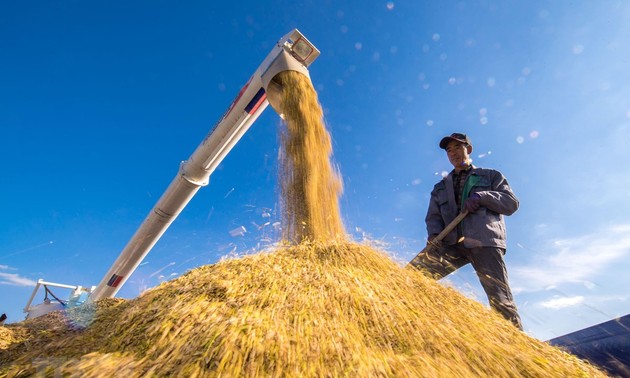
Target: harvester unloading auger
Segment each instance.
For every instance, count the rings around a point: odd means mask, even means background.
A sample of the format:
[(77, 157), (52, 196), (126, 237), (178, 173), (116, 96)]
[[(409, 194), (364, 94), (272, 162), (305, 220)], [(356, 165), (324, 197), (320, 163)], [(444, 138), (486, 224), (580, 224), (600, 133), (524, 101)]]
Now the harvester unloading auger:
[[(308, 67), (319, 55), (319, 51), (296, 28), (279, 40), (272, 50), (241, 90), (225, 113), (189, 158), (181, 164), (179, 172), (98, 285), (88, 288), (53, 283), (39, 280), (24, 310), (28, 318), (36, 317), (71, 304), (79, 304), (86, 300), (92, 301), (115, 296), (120, 289), (171, 224), (201, 187), (207, 185), (211, 174), (269, 104), (281, 115), (283, 106), (280, 102), (282, 86), (274, 79), (278, 73), (289, 70), (299, 72), (308, 77)], [(38, 290), (42, 286), (50, 293), (49, 287), (59, 287), (73, 290), (67, 303), (55, 297), (53, 301), (47, 296), (42, 304), (30, 306)]]

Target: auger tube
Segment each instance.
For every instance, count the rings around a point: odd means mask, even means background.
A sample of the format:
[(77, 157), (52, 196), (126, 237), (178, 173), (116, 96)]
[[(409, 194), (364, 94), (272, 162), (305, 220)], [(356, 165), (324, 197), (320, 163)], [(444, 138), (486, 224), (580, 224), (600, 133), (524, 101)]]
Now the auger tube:
[(279, 100), (282, 88), (273, 78), (279, 73), (288, 70), (298, 71), (309, 78), (308, 67), (320, 53), (296, 28), (280, 39), (266, 58), (233, 101), (231, 105), (212, 130), (187, 160), (181, 163), (179, 172), (100, 282), (91, 293), (88, 300), (92, 301), (115, 296), (120, 289), (171, 224), (201, 187), (207, 185), (211, 174), (269, 104), (281, 115), (282, 105)]

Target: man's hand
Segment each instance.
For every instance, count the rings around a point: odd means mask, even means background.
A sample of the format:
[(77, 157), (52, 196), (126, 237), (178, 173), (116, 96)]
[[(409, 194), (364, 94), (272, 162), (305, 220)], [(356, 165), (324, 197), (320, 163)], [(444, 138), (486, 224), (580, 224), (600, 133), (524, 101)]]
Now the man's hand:
[(464, 204), (466, 210), (471, 213), (474, 212), (479, 209), (480, 205), (479, 203), (481, 198), (478, 193), (472, 193), (466, 200)]

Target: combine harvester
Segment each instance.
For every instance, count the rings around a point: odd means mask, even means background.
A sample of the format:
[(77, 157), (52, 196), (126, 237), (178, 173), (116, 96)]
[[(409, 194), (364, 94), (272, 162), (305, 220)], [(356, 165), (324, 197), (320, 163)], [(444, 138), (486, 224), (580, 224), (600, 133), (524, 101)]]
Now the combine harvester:
[[(27, 319), (37, 317), (52, 311), (79, 305), (87, 301), (95, 301), (105, 298), (114, 297), (163, 234), (201, 187), (207, 185), (211, 174), (270, 103), (278, 114), (282, 114), (280, 100), (282, 86), (274, 79), (278, 73), (289, 70), (300, 72), (308, 77), (308, 67), (319, 55), (319, 51), (296, 29), (280, 39), (250, 79), (243, 87), (221, 119), (188, 159), (181, 164), (179, 172), (98, 285), (90, 288), (60, 284), (39, 280), (24, 310)], [(68, 299), (64, 301), (55, 296), (50, 289), (52, 287), (72, 290)], [(43, 287), (46, 295), (42, 304), (32, 305), (35, 295)]]

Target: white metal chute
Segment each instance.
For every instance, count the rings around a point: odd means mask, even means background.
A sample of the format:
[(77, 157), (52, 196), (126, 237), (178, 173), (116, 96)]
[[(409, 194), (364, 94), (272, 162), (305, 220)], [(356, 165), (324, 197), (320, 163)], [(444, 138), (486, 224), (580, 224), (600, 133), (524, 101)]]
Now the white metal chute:
[(177, 175), (101, 281), (92, 292), (89, 299), (93, 301), (108, 297), (113, 297), (119, 290), (167, 229), (201, 187), (207, 185), (211, 174), (269, 104), (280, 114), (281, 108), (279, 97), (282, 87), (272, 79), (280, 72), (290, 70), (298, 71), (308, 77), (308, 66), (319, 56), (319, 51), (297, 30), (293, 30), (278, 41), (276, 45), (236, 97), (226, 112), (211, 131), (188, 159), (182, 163)]

